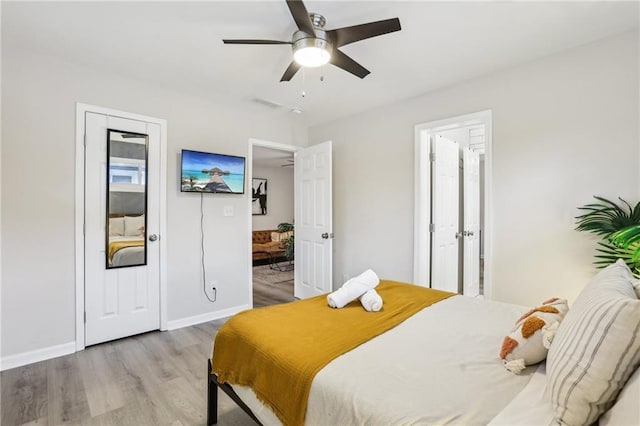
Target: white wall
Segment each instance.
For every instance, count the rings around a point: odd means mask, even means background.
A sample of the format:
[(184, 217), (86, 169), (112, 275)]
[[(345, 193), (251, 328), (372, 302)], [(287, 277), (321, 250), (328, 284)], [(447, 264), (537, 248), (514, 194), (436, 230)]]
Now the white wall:
[[(178, 178), (181, 148), (246, 156), (249, 137), (297, 145), (306, 145), (306, 128), (292, 121), (288, 116), (248, 106), (238, 107), (211, 99), (191, 97), (129, 79), (23, 51), (3, 40), (2, 53), (2, 234), (2, 357), (75, 341), (74, 240), (75, 101), (168, 119), (168, 223), (167, 238), (168, 320), (173, 321), (250, 303), (248, 276), (250, 250), (247, 229), (249, 189), (245, 195), (211, 195), (205, 197), (206, 263), (209, 279), (218, 281), (218, 301), (212, 306), (202, 294), (200, 264), (200, 198), (197, 194), (179, 193)], [(226, 204), (234, 207), (235, 217), (223, 217), (223, 208)]]
[[(0, 310), (2, 306), (2, 225), (1, 227), (2, 219), (2, 163), (1, 159), (2, 145), (2, 120), (0, 120)], [(0, 335), (0, 370), (2, 370), (2, 339)], [(0, 333), (1, 335), (2, 329), (2, 316), (0, 312)], [(0, 96), (0, 100), (2, 97), (2, 84), (0, 84)], [(2, 104), (0, 101), (0, 118), (2, 115)], [(0, 5), (0, 23), (1, 21), (2, 12), (2, 7)], [(0, 66), (0, 83), (2, 78), (2, 70)], [(0, 59), (1, 57), (1, 46), (0, 48)], [(1, 397), (0, 400), (1, 403)]]
[(268, 186), (267, 199), (267, 215), (252, 215), (252, 230), (261, 230), (276, 229), (278, 224), (284, 222), (293, 223), (294, 217), (294, 184), (293, 167), (279, 167), (275, 168), (267, 167), (253, 167), (253, 178), (263, 178), (267, 179)]
[(351, 117), (311, 128), (309, 135), (310, 145), (325, 140), (334, 141), (334, 226), (335, 236), (334, 283), (344, 274), (352, 276), (371, 266), (383, 277), (410, 282), (412, 275), (413, 219), (413, 179), (414, 125), (487, 109), (493, 109), (493, 268), (493, 298), (504, 301), (532, 305), (552, 296), (574, 297), (593, 273), (594, 238), (574, 232), (576, 207), (591, 201), (593, 193), (611, 197), (621, 196), (633, 202), (639, 199), (638, 32), (623, 35), (395, 104)]

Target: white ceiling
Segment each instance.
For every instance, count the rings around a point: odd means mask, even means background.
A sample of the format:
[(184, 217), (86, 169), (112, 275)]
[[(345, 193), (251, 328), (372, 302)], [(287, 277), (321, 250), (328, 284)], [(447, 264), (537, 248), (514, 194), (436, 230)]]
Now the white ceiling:
[(260, 38), (288, 40), (296, 28), (284, 0), (253, 2), (106, 2), (32, 3), (2, 2), (2, 43), (42, 51), (104, 70), (148, 81), (161, 86), (235, 104), (242, 104), (258, 97), (285, 106), (280, 108), (261, 107), (276, 114), (289, 114), (289, 107), (301, 107), (305, 112), (295, 117), (308, 125), (317, 124), (411, 97), (616, 34), (638, 28), (638, 2), (483, 2), (307, 1), (307, 10), (325, 15), (329, 29), (395, 17), (400, 17), (402, 31), (344, 46), (342, 50), (371, 71), (364, 81), (332, 66), (298, 72), (291, 82), (279, 83), (280, 78), (292, 58), (289, 45), (263, 46), (222, 45), (221, 38)]
[(252, 153), (252, 161), (254, 167), (273, 168), (277, 168), (284, 167), (288, 169), (292, 169), (294, 156), (292, 152), (285, 151), (256, 146), (254, 146)]

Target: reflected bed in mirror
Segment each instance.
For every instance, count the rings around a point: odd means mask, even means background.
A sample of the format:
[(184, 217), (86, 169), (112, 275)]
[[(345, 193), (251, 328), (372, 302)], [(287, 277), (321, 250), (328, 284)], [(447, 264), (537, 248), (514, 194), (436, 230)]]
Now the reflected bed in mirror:
[(106, 269), (146, 265), (146, 231), (147, 179), (147, 135), (108, 129), (107, 140), (107, 189), (106, 215), (107, 219), (106, 240)]
[(145, 219), (144, 215), (124, 215), (114, 214), (109, 220), (109, 230), (107, 256), (107, 267), (137, 266), (146, 264), (145, 259), (145, 236), (144, 225)]

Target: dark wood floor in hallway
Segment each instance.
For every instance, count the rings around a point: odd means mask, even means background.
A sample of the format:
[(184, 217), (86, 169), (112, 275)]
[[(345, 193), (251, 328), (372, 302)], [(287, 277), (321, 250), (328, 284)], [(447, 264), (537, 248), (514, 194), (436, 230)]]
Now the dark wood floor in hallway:
[[(202, 425), (206, 424), (206, 359), (211, 356), (212, 343), (216, 333), (226, 318), (171, 331), (147, 333), (90, 347), (77, 353), (5, 371), (0, 374), (1, 396), (1, 426), (34, 425), (170, 425), (175, 426)], [(256, 274), (257, 280), (254, 286), (254, 306), (263, 306), (293, 300), (293, 283), (285, 273), (274, 274), (265, 271)], [(219, 392), (219, 425), (247, 426), (256, 424), (223, 392)]]

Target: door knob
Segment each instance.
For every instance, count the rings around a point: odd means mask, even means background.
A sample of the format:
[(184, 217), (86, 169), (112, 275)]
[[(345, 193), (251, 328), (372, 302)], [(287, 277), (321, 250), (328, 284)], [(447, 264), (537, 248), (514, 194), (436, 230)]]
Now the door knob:
[(155, 234), (151, 234), (148, 239), (149, 239), (149, 241), (153, 242), (157, 240), (158, 240), (158, 236)]
[(320, 236), (324, 239), (328, 239), (329, 238), (329, 234), (328, 233), (324, 233)]
[(455, 234), (455, 238), (458, 239), (462, 238), (464, 234), (464, 232), (458, 232)]

